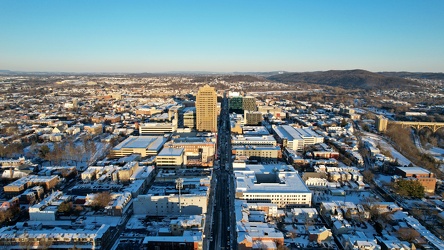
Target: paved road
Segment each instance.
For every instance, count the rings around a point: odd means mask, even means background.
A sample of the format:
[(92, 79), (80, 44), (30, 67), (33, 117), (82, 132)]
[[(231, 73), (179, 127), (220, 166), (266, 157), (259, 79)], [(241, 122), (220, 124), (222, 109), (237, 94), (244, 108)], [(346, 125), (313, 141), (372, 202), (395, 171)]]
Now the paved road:
[(233, 212), (234, 193), (230, 190), (233, 188), (233, 184), (231, 180), (232, 167), (231, 162), (231, 144), (230, 125), (228, 109), (228, 100), (225, 95), (221, 106), (221, 110), (218, 127), (218, 139), (217, 143), (218, 149), (219, 167), (215, 170), (214, 174), (217, 181), (215, 192), (215, 206), (213, 212), (213, 225), (212, 230), (213, 240), (208, 249), (236, 249), (234, 242), (235, 237), (234, 232), (234, 219)]

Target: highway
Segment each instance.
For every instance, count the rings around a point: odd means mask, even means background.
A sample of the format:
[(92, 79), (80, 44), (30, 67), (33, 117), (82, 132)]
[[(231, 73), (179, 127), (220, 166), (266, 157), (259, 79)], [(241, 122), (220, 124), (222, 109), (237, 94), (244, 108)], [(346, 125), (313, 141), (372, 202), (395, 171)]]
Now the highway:
[(230, 124), (228, 108), (228, 99), (225, 93), (221, 106), (221, 112), (219, 118), (217, 143), (218, 151), (217, 149), (219, 164), (215, 167), (214, 176), (217, 179), (215, 191), (215, 206), (213, 210), (213, 224), (212, 229), (213, 241), (209, 244), (209, 249), (236, 249), (234, 227), (235, 223), (234, 212), (234, 197), (232, 175), (231, 144)]

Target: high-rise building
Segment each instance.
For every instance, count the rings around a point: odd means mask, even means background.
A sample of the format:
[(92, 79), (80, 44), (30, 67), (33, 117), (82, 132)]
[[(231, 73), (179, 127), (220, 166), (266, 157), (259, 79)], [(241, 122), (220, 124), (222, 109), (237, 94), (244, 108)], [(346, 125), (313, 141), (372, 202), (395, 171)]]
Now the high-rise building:
[(262, 113), (261, 112), (244, 110), (244, 115), (245, 125), (260, 125), (263, 119)]
[(250, 111), (257, 111), (257, 108), (256, 101), (255, 97), (251, 96), (244, 96), (242, 100), (242, 108), (245, 112), (245, 110)]
[(243, 112), (243, 97), (239, 96), (237, 96), (229, 99), (229, 110), (230, 112), (234, 112), (239, 113), (239, 114)]
[(251, 111), (257, 111), (256, 99), (252, 96), (246, 96), (244, 97), (240, 96), (236, 96), (229, 99), (229, 106), (230, 112), (234, 112), (240, 114), (242, 114), (244, 110)]
[(209, 85), (205, 85), (199, 89), (198, 93), (196, 97), (196, 127), (198, 131), (204, 131), (217, 132), (217, 95), (214, 87), (210, 87)]

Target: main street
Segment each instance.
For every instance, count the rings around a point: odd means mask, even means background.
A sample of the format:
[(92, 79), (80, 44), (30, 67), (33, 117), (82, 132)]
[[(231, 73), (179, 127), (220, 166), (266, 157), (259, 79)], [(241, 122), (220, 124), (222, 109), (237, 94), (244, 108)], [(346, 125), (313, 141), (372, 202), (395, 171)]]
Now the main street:
[(231, 153), (231, 145), (230, 124), (228, 108), (228, 99), (225, 94), (221, 106), (221, 110), (219, 118), (217, 143), (218, 149), (218, 154), (219, 166), (214, 172), (215, 178), (217, 179), (215, 193), (215, 206), (213, 212), (213, 240), (210, 245), (210, 249), (236, 249), (234, 242), (235, 242), (235, 229), (234, 224), (235, 218), (232, 216), (234, 211), (234, 201), (233, 182), (231, 178), (232, 174)]

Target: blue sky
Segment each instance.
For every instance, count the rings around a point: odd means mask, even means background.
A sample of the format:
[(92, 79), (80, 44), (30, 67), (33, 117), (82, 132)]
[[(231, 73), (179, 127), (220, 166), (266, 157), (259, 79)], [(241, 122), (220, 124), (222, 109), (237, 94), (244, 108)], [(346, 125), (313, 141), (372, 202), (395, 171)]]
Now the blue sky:
[(444, 0), (412, 1), (379, 0), (271, 1), (103, 1), (57, 0), (52, 1), (38, 0), (1, 0), (0, 5), (0, 69), (34, 71), (109, 72), (216, 71), (220, 72), (243, 71), (310, 71), (336, 69), (364, 69), (372, 71), (419, 71), (444, 72)]

